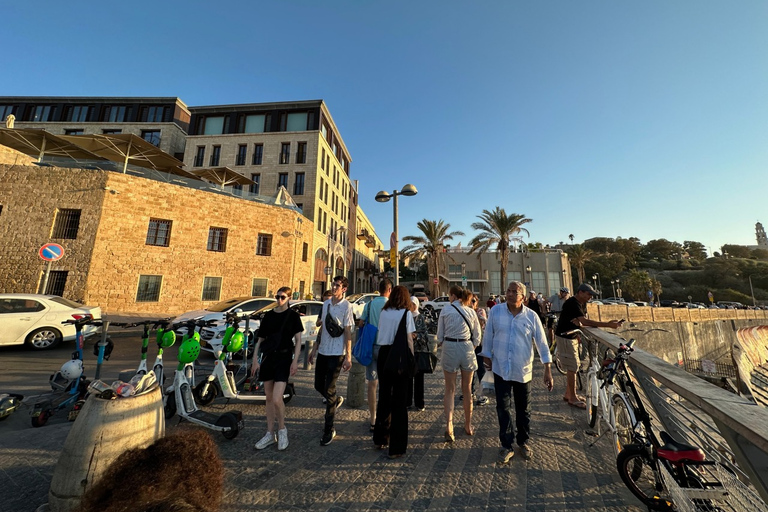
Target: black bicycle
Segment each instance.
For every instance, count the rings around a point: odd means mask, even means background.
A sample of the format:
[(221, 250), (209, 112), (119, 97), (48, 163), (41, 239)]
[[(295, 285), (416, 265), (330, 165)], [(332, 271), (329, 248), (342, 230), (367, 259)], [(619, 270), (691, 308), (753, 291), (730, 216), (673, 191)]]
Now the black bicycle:
[[(668, 432), (661, 431), (658, 438), (652, 428), (651, 419), (628, 369), (627, 362), (633, 350), (634, 338), (620, 346), (612, 366), (605, 379), (608, 386), (616, 379), (631, 400), (626, 401), (632, 408), (631, 414), (633, 425), (627, 425), (618, 435), (631, 441), (625, 445), (617, 457), (617, 468), (622, 480), (631, 492), (651, 510), (671, 511), (680, 509), (683, 504), (674, 501), (686, 500), (688, 504), (693, 504), (693, 510), (721, 510), (714, 504), (727, 494), (717, 476), (717, 468), (729, 470), (713, 461), (707, 461), (703, 449), (675, 440)], [(672, 487), (683, 492), (673, 499)]]

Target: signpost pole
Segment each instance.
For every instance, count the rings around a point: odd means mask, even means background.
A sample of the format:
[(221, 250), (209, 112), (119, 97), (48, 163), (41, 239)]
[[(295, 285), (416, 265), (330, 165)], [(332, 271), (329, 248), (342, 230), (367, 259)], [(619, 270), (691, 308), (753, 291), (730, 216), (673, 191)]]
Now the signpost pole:
[(39, 292), (40, 294), (44, 294), (46, 293), (47, 285), (50, 273), (52, 263), (53, 262), (49, 260), (47, 264), (45, 273), (43, 278), (41, 290)]

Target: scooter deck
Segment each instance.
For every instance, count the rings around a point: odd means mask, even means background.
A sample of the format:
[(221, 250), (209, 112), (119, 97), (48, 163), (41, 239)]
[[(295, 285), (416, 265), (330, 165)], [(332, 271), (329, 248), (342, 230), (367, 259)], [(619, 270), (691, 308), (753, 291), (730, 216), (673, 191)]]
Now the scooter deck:
[(215, 425), (218, 420), (220, 415), (209, 413), (201, 410), (197, 410), (188, 415), (192, 419)]

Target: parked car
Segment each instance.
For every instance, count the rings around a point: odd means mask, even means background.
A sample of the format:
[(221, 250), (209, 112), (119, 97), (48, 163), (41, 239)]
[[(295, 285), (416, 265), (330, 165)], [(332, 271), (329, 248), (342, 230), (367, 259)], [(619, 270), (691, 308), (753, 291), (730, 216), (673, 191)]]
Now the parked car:
[[(52, 348), (62, 342), (74, 340), (76, 335), (75, 327), (71, 324), (62, 324), (64, 320), (81, 318), (88, 316), (97, 319), (101, 319), (101, 308), (83, 305), (55, 295), (27, 294), (0, 294), (0, 345), (8, 345), (25, 344), (33, 349), (39, 350)], [(84, 336), (88, 337), (96, 333), (98, 326), (86, 325), (83, 329)]]
[(717, 304), (719, 308), (723, 309), (746, 309), (746, 306), (739, 302), (733, 301), (717, 301), (716, 305)]
[[(172, 320), (173, 323), (178, 323), (187, 320), (199, 318), (205, 320), (216, 320), (218, 323), (223, 324), (227, 313), (239, 308), (245, 313), (253, 313), (268, 305), (276, 302), (274, 298), (270, 297), (237, 297), (231, 299), (225, 300), (212, 305), (205, 309), (195, 310), (183, 313)], [(182, 335), (186, 334), (186, 327), (181, 327), (176, 330), (177, 335)]]
[(437, 311), (441, 311), (442, 309), (450, 304), (450, 300), (448, 296), (441, 296), (431, 300), (426, 301), (421, 305), (426, 309), (432, 309)]
[(355, 320), (361, 317), (364, 308), (366, 304), (370, 302), (374, 298), (380, 295), (377, 293), (356, 293), (358, 294), (353, 294), (346, 297), (352, 306), (353, 314)]
[(650, 307), (650, 305), (648, 302), (642, 301), (633, 301), (634, 304), (639, 307)]
[(659, 304), (662, 307), (680, 307), (680, 303), (674, 300), (661, 300)]
[[(289, 301), (289, 307), (298, 312), (302, 319), (304, 330), (302, 334), (302, 345), (306, 345), (307, 341), (315, 339), (319, 328), (315, 326), (318, 317), (321, 313), (323, 303), (319, 301), (309, 300), (298, 300), (294, 301)], [(220, 342), (224, 335), (226, 328), (226, 323), (222, 321), (210, 327), (204, 327), (201, 331), (201, 345), (202, 349), (212, 353), (211, 343)], [(254, 313), (252, 318), (249, 322), (249, 328), (252, 333), (257, 332), (264, 314), (277, 306), (277, 302), (273, 301)], [(256, 339), (249, 335), (249, 346), (253, 347)], [(245, 321), (240, 322), (240, 331), (245, 332)]]
[(425, 304), (423, 303), (429, 300), (429, 298), (425, 292), (417, 291), (412, 295), (415, 297), (419, 300), (421, 305)]
[(607, 298), (601, 299), (599, 300), (605, 304), (625, 304), (625, 299), (620, 297), (611, 297)]

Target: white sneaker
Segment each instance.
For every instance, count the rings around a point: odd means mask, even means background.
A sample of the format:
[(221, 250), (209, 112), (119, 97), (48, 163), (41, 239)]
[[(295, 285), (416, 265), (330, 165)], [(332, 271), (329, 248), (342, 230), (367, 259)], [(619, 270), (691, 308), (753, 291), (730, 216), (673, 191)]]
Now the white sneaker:
[(287, 433), (287, 427), (282, 429), (278, 430), (277, 434), (278, 450), (282, 451), (287, 448), (289, 443)]
[(274, 433), (267, 432), (263, 438), (255, 444), (255, 449), (261, 450), (266, 448), (276, 442), (276, 437)]

